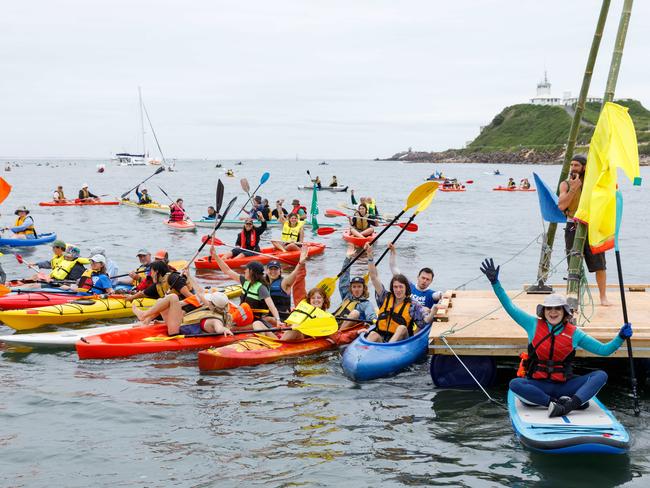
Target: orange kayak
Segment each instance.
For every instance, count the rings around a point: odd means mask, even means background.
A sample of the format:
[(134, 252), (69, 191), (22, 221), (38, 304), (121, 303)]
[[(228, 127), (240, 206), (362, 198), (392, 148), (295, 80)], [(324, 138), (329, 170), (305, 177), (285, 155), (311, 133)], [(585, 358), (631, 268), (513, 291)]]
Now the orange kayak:
[(377, 235), (374, 231), (370, 236), (360, 238), (350, 234), (349, 230), (345, 230), (342, 234), (343, 239), (348, 242), (358, 247), (363, 247), (366, 243), (370, 243)]
[[(297, 264), (300, 256), (301, 250), (282, 252), (273, 247), (269, 247), (260, 249), (261, 255), (246, 256), (240, 254), (234, 258), (224, 259), (225, 263), (232, 268), (240, 268), (245, 266), (252, 261), (256, 261), (265, 264), (272, 260), (277, 260), (287, 264)], [(195, 265), (197, 269), (220, 269), (215, 261), (210, 260), (209, 255), (195, 260)], [(325, 250), (325, 245), (321, 243), (310, 242), (303, 245), (309, 245), (308, 254), (309, 257), (319, 254), (322, 254)], [(222, 260), (224, 255), (221, 253)]]
[(499, 186), (492, 189), (494, 191), (518, 192), (534, 192), (537, 190), (534, 188), (525, 189), (521, 188), (511, 188)]
[(446, 187), (442, 186), (438, 188), (439, 191), (444, 192), (464, 192), (466, 191), (466, 187), (464, 186), (459, 187), (461, 188)]
[(327, 350), (333, 349), (341, 345), (351, 343), (356, 337), (363, 324), (353, 328), (338, 332), (330, 336), (317, 338), (308, 338), (298, 341), (287, 342), (261, 335), (257, 335), (222, 347), (215, 347), (199, 352), (198, 356), (199, 368), (201, 372), (235, 368), (245, 366), (252, 366), (277, 361), (285, 358), (308, 355)]
[(174, 230), (181, 231), (196, 231), (196, 225), (191, 220), (173, 221), (165, 220), (164, 223), (170, 228)]
[(109, 205), (119, 205), (119, 201), (107, 201), (93, 200), (91, 199), (86, 201), (78, 199), (68, 200), (61, 202), (56, 202), (52, 201), (46, 202), (40, 202), (39, 206), (77, 206), (94, 206), (98, 205), (102, 206)]

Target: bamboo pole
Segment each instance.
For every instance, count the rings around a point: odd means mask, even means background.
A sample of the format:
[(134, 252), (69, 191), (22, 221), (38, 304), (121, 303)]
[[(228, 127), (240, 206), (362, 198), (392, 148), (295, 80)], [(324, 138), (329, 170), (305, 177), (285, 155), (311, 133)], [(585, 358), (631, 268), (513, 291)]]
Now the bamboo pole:
[[(564, 161), (558, 183), (556, 193), (559, 193), (560, 183), (567, 178), (576, 143), (581, 122), (597, 56), (605, 27), (611, 0), (603, 0), (584, 73), (581, 87), (566, 146)], [(542, 246), (537, 275), (537, 284), (529, 288), (528, 293), (551, 293), (553, 288), (545, 284), (550, 268), (551, 256), (557, 228), (557, 223), (550, 223), (546, 236), (546, 242)]]
[[(621, 14), (608, 77), (605, 93), (603, 100), (603, 104), (613, 101), (616, 86), (620, 69), (623, 52), (633, 4), (633, 0), (625, 0)], [(579, 294), (580, 272), (582, 264), (584, 246), (587, 235), (587, 226), (581, 223), (578, 223), (572, 249), (570, 253), (567, 289), (567, 295), (571, 305), (577, 306), (579, 302)]]

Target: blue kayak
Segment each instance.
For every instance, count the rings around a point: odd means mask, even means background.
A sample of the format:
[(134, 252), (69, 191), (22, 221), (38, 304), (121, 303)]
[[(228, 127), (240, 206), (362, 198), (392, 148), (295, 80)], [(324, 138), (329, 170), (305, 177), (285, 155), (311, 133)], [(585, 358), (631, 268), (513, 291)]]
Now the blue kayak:
[(431, 325), (429, 324), (413, 336), (405, 340), (392, 343), (378, 343), (367, 341), (364, 335), (360, 336), (345, 349), (342, 359), (342, 365), (345, 375), (356, 381), (366, 381), (396, 374), (425, 356), (427, 352)]
[(17, 247), (31, 247), (49, 243), (54, 241), (57, 237), (55, 233), (45, 233), (43, 234), (39, 234), (39, 237), (34, 239), (20, 239), (0, 238), (0, 246)]
[(511, 421), (516, 434), (519, 439), (524, 446), (534, 451), (555, 454), (625, 454), (629, 448), (629, 435), (623, 426), (605, 406), (595, 397), (590, 400), (589, 407), (583, 410), (574, 410), (565, 416), (549, 418), (547, 407), (525, 405), (511, 390), (508, 394), (508, 408)]

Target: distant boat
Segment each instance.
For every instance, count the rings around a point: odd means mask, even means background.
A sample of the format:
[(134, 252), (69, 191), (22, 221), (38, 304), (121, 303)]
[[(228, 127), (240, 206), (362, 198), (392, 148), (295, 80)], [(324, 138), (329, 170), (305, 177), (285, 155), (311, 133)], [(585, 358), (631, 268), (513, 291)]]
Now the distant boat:
[(215, 168), (222, 168), (222, 164), (221, 163), (217, 163), (215, 166)]
[(104, 173), (105, 169), (105, 165), (103, 164), (98, 164), (97, 167), (97, 172), (100, 173)]
[(325, 162), (327, 161), (323, 161), (318, 164), (320, 165), (327, 165), (330, 163)]
[(140, 121), (142, 145), (142, 153), (140, 154), (128, 153), (130, 152), (117, 153), (113, 159), (119, 166), (144, 166), (148, 164), (148, 155), (146, 150), (144, 120), (142, 96), (140, 87), (138, 87)]
[(241, 162), (236, 163), (236, 165), (240, 166), (244, 164), (240, 161)]

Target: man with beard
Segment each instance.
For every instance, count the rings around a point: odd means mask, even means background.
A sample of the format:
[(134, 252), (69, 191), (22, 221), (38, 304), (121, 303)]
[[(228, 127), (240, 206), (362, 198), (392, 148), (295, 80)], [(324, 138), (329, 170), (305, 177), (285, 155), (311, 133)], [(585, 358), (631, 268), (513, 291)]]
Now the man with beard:
[[(569, 178), (560, 184), (558, 202), (558, 208), (564, 212), (567, 217), (567, 225), (565, 228), (565, 243), (567, 256), (573, 247), (577, 224), (573, 218), (579, 205), (587, 160), (585, 156), (579, 155), (575, 155), (571, 161)], [(583, 252), (585, 262), (590, 273), (595, 272), (600, 298), (600, 302), (602, 306), (610, 306), (606, 294), (606, 262), (604, 253), (593, 254), (586, 239)]]

